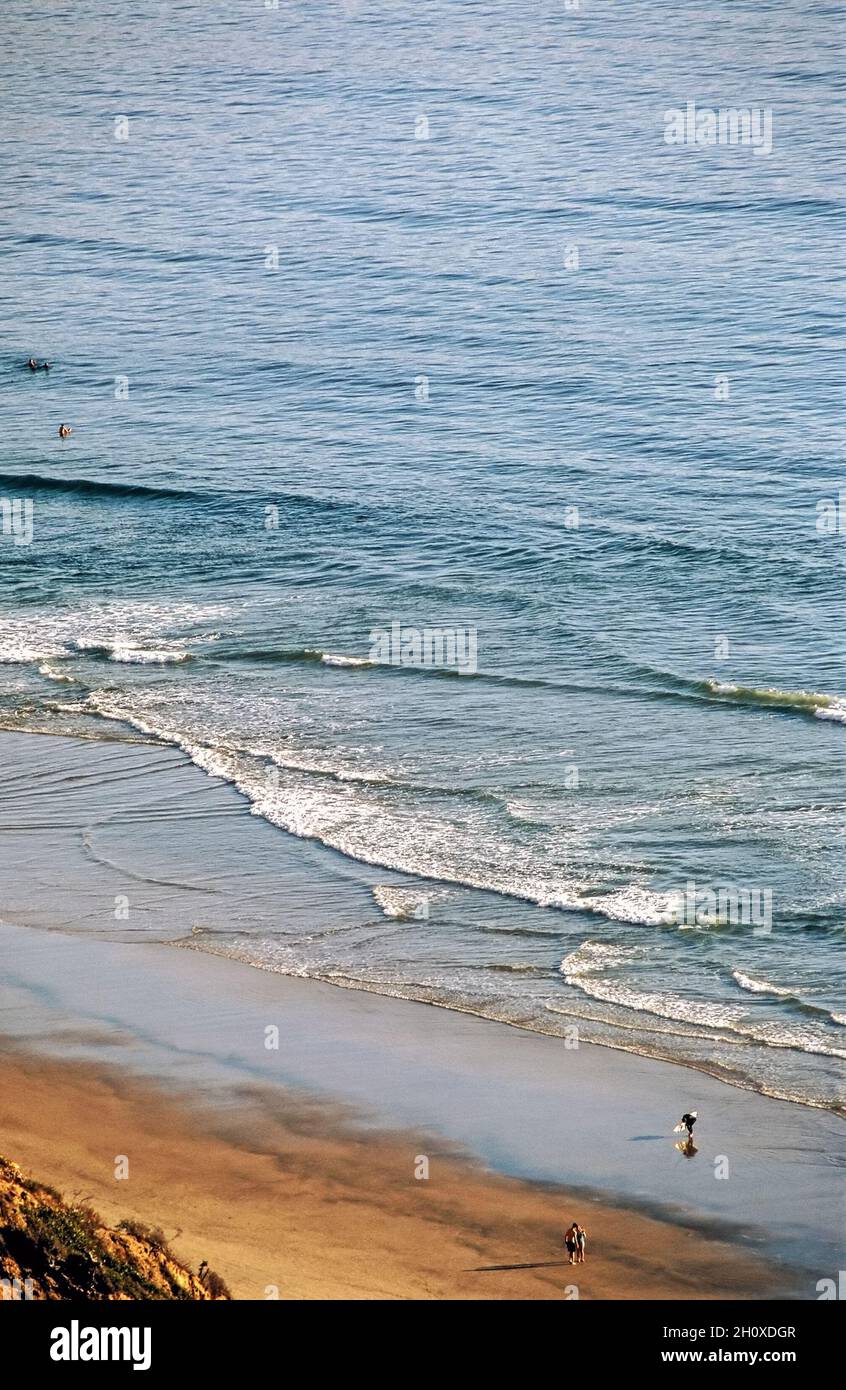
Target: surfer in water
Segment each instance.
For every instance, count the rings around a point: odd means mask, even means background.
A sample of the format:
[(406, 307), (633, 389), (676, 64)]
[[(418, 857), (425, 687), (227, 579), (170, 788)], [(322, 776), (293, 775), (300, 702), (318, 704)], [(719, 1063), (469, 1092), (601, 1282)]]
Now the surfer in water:
[(676, 1128), (678, 1132), (683, 1128), (687, 1129), (688, 1139), (692, 1139), (692, 1132), (697, 1119), (697, 1113), (694, 1109), (684, 1114), (683, 1115), (679, 1124)]
[(74, 432), (69, 425), (63, 423), (59, 425), (58, 433), (60, 438), (66, 438)]
[(30, 358), (27, 363), (28, 368), (33, 372), (38, 371), (38, 363), (35, 358)]

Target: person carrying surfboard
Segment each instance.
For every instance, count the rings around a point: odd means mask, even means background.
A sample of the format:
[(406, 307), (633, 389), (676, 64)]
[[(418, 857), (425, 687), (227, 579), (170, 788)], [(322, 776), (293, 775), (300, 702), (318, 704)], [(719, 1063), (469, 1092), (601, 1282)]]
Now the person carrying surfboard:
[(686, 1129), (688, 1134), (689, 1140), (692, 1136), (692, 1131), (697, 1119), (697, 1113), (694, 1109), (683, 1114), (680, 1122), (674, 1127), (674, 1132), (681, 1132), (682, 1129)]

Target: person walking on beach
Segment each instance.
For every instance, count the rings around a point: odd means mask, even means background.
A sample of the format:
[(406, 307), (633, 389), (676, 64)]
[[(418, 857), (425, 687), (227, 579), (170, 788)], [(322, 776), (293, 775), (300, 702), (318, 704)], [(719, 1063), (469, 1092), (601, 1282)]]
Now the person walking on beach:
[(569, 1263), (572, 1265), (576, 1263), (576, 1256), (578, 1248), (578, 1227), (574, 1221), (565, 1233), (565, 1245), (568, 1253)]
[(692, 1131), (697, 1119), (697, 1113), (694, 1109), (683, 1114), (679, 1128), (684, 1127), (687, 1129), (688, 1139), (692, 1139)]
[(579, 1224), (575, 1225), (577, 1244), (577, 1254), (576, 1263), (585, 1263), (586, 1230)]

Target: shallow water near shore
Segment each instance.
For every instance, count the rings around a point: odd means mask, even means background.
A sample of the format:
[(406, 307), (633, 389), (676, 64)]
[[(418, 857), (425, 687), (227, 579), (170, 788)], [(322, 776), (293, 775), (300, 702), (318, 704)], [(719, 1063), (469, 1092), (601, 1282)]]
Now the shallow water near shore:
[[(747, 1088), (843, 1110), (839, 1050), (818, 1040), (835, 1027), (818, 1007), (802, 1010), (798, 988), (777, 997), (760, 986), (762, 951), (778, 959), (779, 943), (752, 937), (748, 955), (756, 979), (738, 973), (735, 1005), (685, 999), (649, 1025), (608, 1025), (603, 1014), (586, 1008), (586, 990), (603, 1000), (602, 979), (626, 951), (597, 941), (588, 911), (565, 914), (479, 890), (456, 895), (450, 884), (383, 871), (273, 826), (228, 779), (205, 775), (181, 751), (117, 731), (112, 740), (6, 733), (0, 736), (0, 821), (4, 920), (102, 939), (178, 943), (280, 974), (308, 976), (352, 988), (442, 1005), (565, 1039), (575, 1032), (581, 1040), (680, 1062)], [(774, 1045), (773, 1008), (793, 1008), (798, 1046)], [(641, 989), (648, 987), (652, 957), (641, 953)], [(480, 941), (486, 954), (483, 971), (477, 962)]]

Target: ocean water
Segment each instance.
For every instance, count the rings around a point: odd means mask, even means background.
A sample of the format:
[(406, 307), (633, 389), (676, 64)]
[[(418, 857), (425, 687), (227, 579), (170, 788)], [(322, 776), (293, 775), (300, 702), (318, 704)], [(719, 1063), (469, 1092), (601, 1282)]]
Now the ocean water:
[[(4, 7), (2, 389), (0, 588), (0, 723), (4, 729), (164, 742), (235, 788), (259, 821), (263, 875), (308, 843), (327, 847), (282, 903), (247, 892), (245, 863), (207, 866), (218, 896), (214, 928), (191, 943), (262, 966), (467, 1010), (535, 1029), (675, 1059), (770, 1093), (825, 1106), (843, 1106), (846, 781), (846, 484), (839, 419), (838, 294), (837, 26), (835, 5), (609, 3), (358, 3), (153, 3), (36, 7), (13, 0)], [(770, 110), (773, 148), (667, 145), (664, 112), (687, 105)], [(456, 666), (383, 664), (373, 635), (392, 626), (473, 634), (473, 660)], [(190, 821), (190, 798), (135, 834), (131, 875), (153, 886), (175, 870), (162, 825)], [(101, 767), (84, 745), (68, 774), (5, 791), (56, 810)], [(716, 911), (679, 915), (686, 887), (725, 895)], [(347, 891), (320, 898), (331, 855)], [(106, 853), (108, 814), (89, 833)], [(51, 373), (27, 371), (30, 355), (53, 362)], [(4, 898), (21, 896), (18, 859)], [(85, 911), (63, 925), (88, 930)]]

